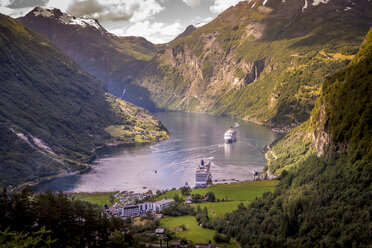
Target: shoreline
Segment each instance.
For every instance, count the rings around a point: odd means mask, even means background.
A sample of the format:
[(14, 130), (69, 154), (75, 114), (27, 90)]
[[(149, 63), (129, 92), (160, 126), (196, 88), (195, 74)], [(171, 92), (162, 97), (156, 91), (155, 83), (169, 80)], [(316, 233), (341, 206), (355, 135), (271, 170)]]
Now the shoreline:
[(109, 155), (107, 154), (113, 153), (113, 149), (121, 149), (125, 147), (133, 147), (139, 145), (143, 145), (143, 146), (162, 142), (167, 140), (171, 137), (169, 134), (169, 138), (161, 140), (148, 142), (142, 142), (124, 143), (112, 144), (101, 146), (96, 147), (92, 156), (93, 159), (88, 163), (84, 165), (87, 166), (83, 169), (70, 172), (59, 173), (54, 175), (45, 176), (45, 177), (38, 178), (33, 181), (24, 182), (24, 183), (9, 190), (13, 192), (18, 192), (22, 191), (25, 187), (34, 187), (44, 182), (58, 178), (60, 178), (77, 175), (81, 175), (89, 172), (92, 168), (93, 163), (102, 156)]
[[(65, 172), (36, 179), (33, 181), (26, 182), (12, 189), (11, 191), (20, 191), (27, 186), (34, 187), (44, 182), (59, 178), (67, 177), (77, 175), (81, 175), (87, 173), (92, 170), (92, 164), (100, 158), (113, 154), (127, 147), (144, 146), (159, 143), (163, 141), (169, 140), (171, 136), (169, 132), (169, 137), (165, 139), (161, 139), (156, 141), (150, 141), (136, 142), (126, 143), (122, 142), (114, 143), (109, 143), (101, 146), (97, 146), (94, 150), (94, 154), (92, 156), (93, 159), (87, 163), (85, 169), (69, 172), (67, 173)], [(233, 117), (225, 115), (218, 115), (213, 113), (203, 112), (179, 111), (161, 111), (161, 113), (166, 112), (178, 112), (207, 115), (226, 117), (237, 120), (241, 120), (247, 122), (253, 123), (264, 127), (269, 128), (276, 133), (282, 133), (272, 129), (272, 126), (266, 125), (252, 120), (240, 118)], [(251, 179), (233, 181), (220, 179), (218, 183), (215, 184), (228, 184), (242, 182), (255, 181)], [(266, 167), (269, 161), (264, 151), (264, 156), (266, 160)], [(258, 173), (263, 175), (265, 171), (264, 170)], [(68, 192), (71, 193), (84, 193), (84, 192)], [(102, 193), (109, 192), (111, 191), (100, 191)], [(275, 179), (270, 176), (268, 179)], [(281, 138), (279, 136), (276, 140)], [(165, 190), (171, 190), (169, 189), (162, 189)], [(264, 147), (270, 146), (270, 144)], [(262, 178), (261, 180), (266, 180)]]

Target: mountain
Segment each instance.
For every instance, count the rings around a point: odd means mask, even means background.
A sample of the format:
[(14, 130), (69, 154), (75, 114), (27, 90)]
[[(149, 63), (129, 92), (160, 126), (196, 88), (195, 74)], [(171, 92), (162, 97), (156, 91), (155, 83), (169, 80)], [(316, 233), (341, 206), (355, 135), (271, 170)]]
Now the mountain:
[(189, 25), (185, 30), (185, 31), (177, 36), (173, 41), (177, 40), (182, 39), (188, 36), (195, 30), (196, 30), (196, 27), (192, 25)]
[(203, 112), (233, 116), (277, 127), (294, 127), (307, 120), (316, 100), (320, 95), (322, 83), (327, 76), (344, 67), (351, 61), (369, 28), (372, 24), (372, 2), (367, 0), (356, 1), (342, 0), (308, 0), (304, 1), (292, 0), (255, 0), (241, 2), (223, 12), (213, 21), (193, 31), (183, 38), (172, 41), (153, 58), (131, 83), (146, 88), (157, 108)]
[(0, 186), (16, 185), (43, 177), (85, 169), (95, 156), (95, 150), (99, 147), (127, 143), (155, 141), (167, 138), (168, 134), (162, 124), (145, 110), (109, 95), (104, 90), (104, 83), (84, 72), (81, 67), (42, 36), (30, 30), (15, 20), (0, 14), (0, 82), (1, 86), (0, 97)]
[(153, 56), (157, 49), (154, 44), (141, 37), (118, 37), (106, 31), (96, 19), (77, 18), (67, 13), (63, 13), (58, 9), (46, 9), (41, 7), (37, 7), (23, 17), (17, 19), (28, 27), (40, 33), (46, 37), (60, 49), (80, 64), (83, 69), (99, 79), (103, 80), (106, 84), (108, 92), (120, 97), (123, 93), (126, 84), (132, 80), (137, 75), (139, 71)]
[[(372, 240), (370, 233), (372, 225), (371, 211), (372, 201), (372, 126), (372, 28), (368, 34), (359, 51), (347, 67), (338, 71), (327, 79), (322, 88), (321, 96), (314, 109), (309, 120), (286, 135), (283, 139), (273, 146), (274, 151), (282, 166), (279, 184), (274, 192), (265, 194), (263, 198), (256, 200), (246, 207), (241, 205), (238, 210), (215, 222), (215, 228), (219, 231), (238, 239), (244, 247), (370, 247)], [(309, 143), (306, 147), (296, 150), (300, 142)], [(270, 170), (279, 171), (277, 167), (269, 166)], [(295, 158), (296, 164), (291, 163)]]

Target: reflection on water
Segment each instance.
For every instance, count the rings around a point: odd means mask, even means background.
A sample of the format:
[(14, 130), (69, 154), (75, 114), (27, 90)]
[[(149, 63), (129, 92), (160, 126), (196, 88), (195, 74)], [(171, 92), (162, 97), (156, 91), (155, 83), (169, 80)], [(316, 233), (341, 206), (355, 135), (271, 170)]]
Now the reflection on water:
[(226, 158), (230, 158), (231, 154), (232, 154), (232, 150), (233, 144), (227, 144), (225, 143), (223, 148), (224, 148), (225, 159)]
[[(276, 134), (269, 129), (256, 124), (224, 117), (203, 114), (167, 112), (156, 114), (172, 135), (171, 139), (157, 144), (128, 147), (114, 154), (98, 159), (90, 172), (83, 175), (61, 178), (45, 182), (38, 186), (36, 190), (57, 190), (83, 192), (126, 190), (141, 191), (152, 189), (169, 189), (183, 186), (187, 182), (190, 186), (195, 184), (194, 173), (199, 161), (205, 157), (214, 157), (211, 171), (214, 179), (233, 179), (243, 180), (252, 179), (252, 170), (261, 171), (266, 162), (261, 148), (270, 143), (276, 138)], [(237, 142), (230, 144), (224, 144), (223, 133), (232, 125), (237, 126)]]

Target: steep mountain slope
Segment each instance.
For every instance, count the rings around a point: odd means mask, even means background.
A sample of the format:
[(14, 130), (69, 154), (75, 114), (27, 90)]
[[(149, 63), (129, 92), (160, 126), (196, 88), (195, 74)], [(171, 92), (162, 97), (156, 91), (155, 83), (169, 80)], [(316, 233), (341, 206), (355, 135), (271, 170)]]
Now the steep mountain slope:
[(216, 19), (193, 32), (184, 38), (173, 41), (164, 49), (159, 52), (133, 82), (148, 89), (152, 100), (161, 108), (175, 110), (204, 111), (238, 117), (270, 125), (283, 126), (297, 125), (307, 120), (317, 98), (320, 94), (321, 85), (325, 77), (348, 64), (357, 50), (363, 38), (372, 24), (372, 2), (367, 0), (356, 1), (342, 0), (317, 1), (279, 0), (254, 0), (242, 2), (220, 14)]
[(106, 82), (108, 92), (121, 97), (126, 84), (133, 79), (148, 60), (150, 60), (156, 51), (156, 47), (152, 43), (141, 37), (118, 37), (109, 33), (99, 24), (97, 20), (92, 19), (76, 18), (66, 13), (62, 13), (59, 9), (45, 9), (41, 7), (37, 7), (22, 18), (18, 18), (22, 23), (28, 27), (42, 34), (46, 37), (59, 48), (81, 65), (87, 72)]
[[(219, 220), (215, 222), (215, 227), (220, 231), (237, 238), (244, 246), (255, 247), (370, 247), (372, 240), (370, 233), (372, 226), (371, 210), (372, 206), (372, 125), (372, 28), (357, 54), (349, 65), (330, 77), (323, 86), (322, 96), (312, 114), (312, 118), (301, 126), (294, 130), (275, 146), (280, 146), (292, 151), (299, 143), (295, 140), (310, 140), (309, 146), (296, 154), (299, 163), (289, 167), (285, 163), (293, 158), (287, 153), (283, 155), (284, 148), (278, 151), (277, 156), (282, 159), (281, 181), (274, 193), (268, 193), (261, 199), (257, 200), (247, 207), (241, 207), (233, 213), (227, 216), (225, 220)], [(313, 151), (310, 155), (306, 154), (309, 149)]]
[(28, 29), (17, 21), (0, 14), (0, 82), (1, 86), (0, 97), (0, 186), (15, 185), (42, 177), (86, 168), (88, 163), (95, 157), (95, 148), (106, 145), (158, 140), (168, 137), (163, 125), (146, 111), (133, 105), (117, 99), (104, 92), (104, 84), (83, 71), (79, 66), (42, 36)]

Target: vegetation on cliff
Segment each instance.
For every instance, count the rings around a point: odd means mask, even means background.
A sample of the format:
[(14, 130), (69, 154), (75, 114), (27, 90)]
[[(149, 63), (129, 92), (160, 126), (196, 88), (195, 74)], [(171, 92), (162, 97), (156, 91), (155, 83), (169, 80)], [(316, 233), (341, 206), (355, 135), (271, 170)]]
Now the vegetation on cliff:
[(94, 158), (96, 147), (112, 144), (127, 143), (160, 140), (169, 137), (161, 123), (144, 110), (123, 101), (118, 100), (104, 92), (104, 84), (81, 70), (79, 66), (43, 37), (26, 28), (16, 20), (0, 15), (0, 65), (0, 80), (2, 89), (0, 93), (0, 132), (1, 136), (0, 149), (0, 185), (4, 186), (15, 185), (42, 177), (86, 168), (87, 164)]
[(329, 1), (325, 4), (310, 4), (307, 9), (303, 9), (304, 2), (292, 0), (285, 1), (275, 0), (257, 0), (242, 2), (220, 14), (215, 20), (195, 30), (185, 37), (172, 42), (155, 56), (133, 82), (147, 89), (151, 100), (155, 102), (156, 107), (174, 110), (203, 111), (243, 118), (271, 125), (282, 126), (297, 125), (307, 120), (320, 93), (325, 78), (348, 64), (356, 52), (369, 28), (372, 18), (371, 3), (367, 1), (353, 2), (351, 11), (344, 11), (352, 3), (342, 0)]
[[(317, 107), (313, 110), (311, 119), (289, 134), (281, 141), (274, 145), (273, 149), (281, 160), (281, 170), (280, 183), (273, 193), (266, 193), (263, 197), (215, 222), (216, 230), (236, 238), (243, 246), (256, 247), (369, 247), (372, 241), (369, 231), (372, 227), (371, 206), (372, 164), (371, 160), (372, 136), (371, 130), (372, 116), (371, 76), (372, 66), (372, 29), (368, 34), (358, 53), (348, 67), (329, 77), (323, 87), (322, 96)], [(310, 144), (302, 149), (294, 149), (303, 138), (310, 140)], [(298, 151), (294, 154), (282, 153), (285, 145), (290, 151)], [(294, 158), (299, 161), (295, 164), (291, 163)], [(278, 167), (272, 167), (274, 171), (279, 172)], [(275, 145), (282, 148), (275, 149)], [(308, 153), (311, 148), (313, 152)]]

